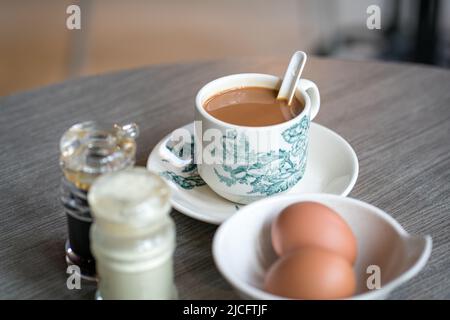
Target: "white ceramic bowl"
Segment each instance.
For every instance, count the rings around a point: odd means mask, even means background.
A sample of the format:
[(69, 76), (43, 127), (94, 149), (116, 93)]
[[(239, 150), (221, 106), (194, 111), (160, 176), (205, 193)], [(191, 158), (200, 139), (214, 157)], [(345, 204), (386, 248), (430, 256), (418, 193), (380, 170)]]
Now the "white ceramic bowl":
[[(271, 244), (270, 229), (271, 223), (280, 211), (288, 205), (300, 201), (315, 201), (328, 206), (338, 212), (351, 228), (357, 238), (358, 248), (358, 255), (354, 268), (357, 279), (357, 294), (350, 299), (385, 299), (391, 291), (417, 274), (425, 265), (431, 252), (432, 240), (430, 236), (421, 237), (408, 234), (392, 217), (383, 211), (373, 206), (358, 200), (329, 194), (306, 194), (304, 195), (279, 195), (255, 202), (243, 208), (219, 227), (214, 237), (213, 246), (213, 256), (218, 269), (225, 278), (243, 298), (256, 299), (284, 299), (266, 292), (262, 288), (264, 276), (270, 265), (277, 259)], [(367, 289), (367, 279), (371, 274), (366, 272), (369, 265), (376, 265), (380, 267), (381, 275), (381, 288), (372, 290)]]

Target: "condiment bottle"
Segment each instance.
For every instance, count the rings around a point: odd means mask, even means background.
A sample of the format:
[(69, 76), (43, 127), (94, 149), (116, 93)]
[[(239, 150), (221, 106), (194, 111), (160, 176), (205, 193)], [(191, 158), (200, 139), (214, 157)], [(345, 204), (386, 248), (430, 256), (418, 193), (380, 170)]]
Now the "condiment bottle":
[(133, 166), (135, 162), (136, 146), (135, 139), (138, 135), (138, 128), (136, 124), (128, 124), (123, 126), (102, 124), (97, 122), (90, 121), (76, 124), (65, 132), (60, 141), (60, 165), (64, 175), (61, 185), (61, 200), (67, 217), (68, 229), (68, 239), (66, 243), (66, 260), (69, 265), (77, 265), (83, 278), (90, 280), (95, 280), (95, 262), (90, 250), (89, 231), (92, 221), (90, 210), (87, 200), (87, 193), (94, 180), (99, 176), (106, 173), (121, 170)]
[(169, 189), (164, 181), (156, 174), (150, 172), (144, 168), (137, 167), (105, 175), (96, 180), (89, 192), (88, 199), (94, 219), (91, 229), (91, 249), (97, 264), (97, 273), (99, 278), (97, 298), (104, 299), (174, 299), (176, 295), (173, 277), (173, 255), (175, 247), (175, 226), (169, 215), (171, 210)]

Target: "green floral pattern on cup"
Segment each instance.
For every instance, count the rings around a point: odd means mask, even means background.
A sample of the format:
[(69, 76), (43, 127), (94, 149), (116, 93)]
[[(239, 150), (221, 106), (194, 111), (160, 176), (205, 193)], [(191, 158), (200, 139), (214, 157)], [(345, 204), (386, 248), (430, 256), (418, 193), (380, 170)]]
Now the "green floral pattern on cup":
[[(285, 191), (295, 185), (303, 176), (305, 171), (306, 165), (308, 137), (308, 131), (310, 123), (309, 117), (304, 116), (300, 122), (282, 132), (283, 139), (291, 146), (288, 150), (280, 149), (278, 151), (264, 152), (251, 155), (256, 160), (246, 164), (242, 164), (230, 165), (222, 164), (220, 173), (215, 167), (214, 171), (220, 181), (229, 187), (238, 184), (248, 185), (252, 188), (247, 194), (260, 194), (268, 196)], [(226, 139), (238, 139), (237, 146), (232, 149), (248, 150), (248, 141), (240, 139), (237, 135), (232, 134), (224, 137), (224, 149), (226, 144)]]
[[(239, 136), (235, 131), (229, 132), (223, 138), (223, 147), (225, 151), (230, 152), (238, 164), (234, 165), (221, 164), (221, 173), (215, 167), (214, 172), (221, 182), (225, 184), (229, 187), (239, 183), (252, 187), (248, 194), (260, 194), (268, 196), (285, 191), (292, 187), (303, 177), (306, 167), (306, 156), (308, 140), (308, 133), (310, 122), (308, 117), (304, 116), (300, 122), (282, 132), (282, 137), (290, 146), (288, 150), (280, 149), (277, 152), (273, 151), (269, 152), (253, 153), (249, 152), (248, 142), (245, 137)], [(172, 181), (184, 189), (188, 190), (205, 185), (205, 181), (199, 176), (196, 164), (189, 164), (177, 172), (167, 170), (160, 173), (160, 175)], [(185, 146), (177, 149), (171, 146), (166, 147), (178, 157), (182, 158)], [(189, 145), (192, 158), (195, 146), (193, 142)], [(241, 164), (245, 160), (244, 157), (255, 159), (247, 164)], [(212, 156), (217, 151), (214, 149), (211, 152)], [(235, 152), (243, 150), (247, 152)]]

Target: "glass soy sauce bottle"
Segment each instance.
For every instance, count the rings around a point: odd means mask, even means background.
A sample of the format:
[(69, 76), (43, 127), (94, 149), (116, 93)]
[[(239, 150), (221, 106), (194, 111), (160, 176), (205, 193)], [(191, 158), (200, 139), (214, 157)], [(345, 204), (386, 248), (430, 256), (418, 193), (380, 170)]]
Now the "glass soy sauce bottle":
[(87, 198), (87, 194), (92, 184), (97, 177), (103, 174), (128, 168), (134, 166), (136, 151), (136, 139), (139, 133), (137, 125), (133, 123), (121, 126), (116, 124), (110, 125), (92, 121), (75, 124), (64, 133), (60, 141), (60, 166), (64, 174), (61, 184), (61, 200), (67, 218), (68, 236), (65, 248), (67, 265), (78, 265), (82, 278), (89, 280), (96, 280), (95, 262), (90, 249), (89, 233), (92, 222), (92, 217)]

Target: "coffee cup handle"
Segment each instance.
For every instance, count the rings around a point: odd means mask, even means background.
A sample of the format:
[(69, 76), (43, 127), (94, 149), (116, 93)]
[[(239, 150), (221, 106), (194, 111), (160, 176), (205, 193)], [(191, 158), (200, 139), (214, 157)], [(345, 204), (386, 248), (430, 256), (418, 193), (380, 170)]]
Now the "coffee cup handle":
[(298, 86), (305, 90), (305, 91), (308, 95), (310, 98), (311, 102), (311, 106), (310, 119), (312, 120), (315, 118), (319, 111), (320, 107), (320, 94), (317, 85), (313, 82), (309, 80), (305, 79), (300, 79), (299, 82)]
[(192, 158), (188, 159), (184, 159), (180, 158), (173, 153), (173, 152), (168, 149), (167, 145), (169, 141), (171, 138), (171, 136), (168, 137), (162, 142), (159, 148), (159, 154), (162, 159), (165, 160), (175, 167), (180, 168), (181, 168), (190, 164), (194, 161), (193, 160)]

